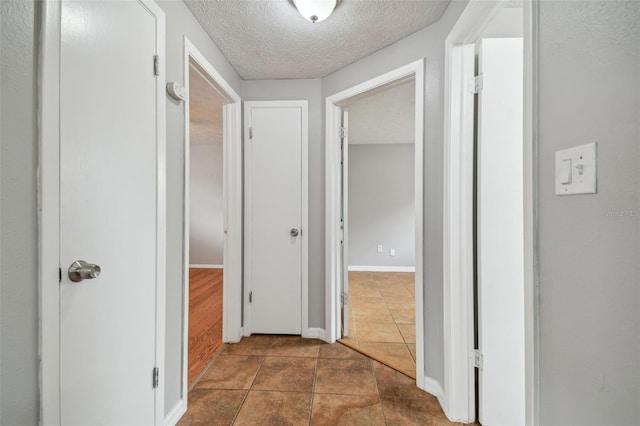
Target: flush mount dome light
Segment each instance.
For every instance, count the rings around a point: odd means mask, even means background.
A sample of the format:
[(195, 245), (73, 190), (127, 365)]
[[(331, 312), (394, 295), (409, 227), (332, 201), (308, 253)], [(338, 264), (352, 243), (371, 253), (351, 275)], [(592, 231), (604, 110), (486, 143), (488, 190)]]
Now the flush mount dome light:
[(337, 5), (337, 0), (293, 0), (293, 3), (303, 17), (313, 23), (322, 21), (329, 17)]

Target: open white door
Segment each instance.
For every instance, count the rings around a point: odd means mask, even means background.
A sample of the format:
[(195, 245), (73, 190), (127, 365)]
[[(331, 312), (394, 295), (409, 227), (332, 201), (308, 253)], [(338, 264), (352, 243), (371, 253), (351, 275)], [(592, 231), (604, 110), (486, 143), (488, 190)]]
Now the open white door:
[(306, 249), (307, 230), (306, 225), (306, 144), (308, 132), (307, 101), (276, 101), (270, 102), (245, 102), (245, 252), (247, 303), (245, 310), (249, 317), (245, 324), (250, 333), (283, 334), (301, 335), (304, 328), (303, 321), (306, 317), (307, 294)]
[(348, 111), (343, 110), (342, 115), (341, 140), (341, 180), (342, 184), (341, 193), (341, 226), (342, 232), (341, 239), (342, 279), (340, 293), (341, 312), (342, 334), (343, 338), (349, 336), (349, 272), (348, 268), (349, 264), (348, 257)]
[(522, 38), (509, 39), (485, 39), (480, 42), (479, 69), (482, 82), (478, 97), (478, 272), (478, 315), (479, 349), (482, 356), (479, 387), (479, 402), (480, 422), (484, 425), (523, 425), (525, 420), (524, 306), (523, 149), (523, 49)]
[[(154, 3), (145, 1), (63, 1), (61, 5), (59, 121), (60, 125), (59, 322), (59, 419), (47, 418), (46, 423), (69, 425), (112, 424), (163, 424), (164, 389), (159, 375), (164, 353), (165, 230), (164, 159), (164, 74), (155, 57), (164, 53), (164, 14)], [(44, 285), (59, 285), (46, 281)]]

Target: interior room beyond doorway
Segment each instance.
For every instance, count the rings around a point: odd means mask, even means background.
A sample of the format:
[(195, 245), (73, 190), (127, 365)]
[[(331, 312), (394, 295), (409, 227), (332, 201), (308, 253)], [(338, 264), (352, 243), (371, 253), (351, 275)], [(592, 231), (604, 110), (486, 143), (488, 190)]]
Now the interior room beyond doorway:
[(189, 68), (189, 136), (190, 141), (189, 170), (189, 299), (188, 380), (189, 387), (205, 369), (222, 347), (223, 264), (223, 253), (224, 229), (223, 212), (223, 113), (224, 99), (210, 82), (205, 73), (196, 63), (192, 62)]

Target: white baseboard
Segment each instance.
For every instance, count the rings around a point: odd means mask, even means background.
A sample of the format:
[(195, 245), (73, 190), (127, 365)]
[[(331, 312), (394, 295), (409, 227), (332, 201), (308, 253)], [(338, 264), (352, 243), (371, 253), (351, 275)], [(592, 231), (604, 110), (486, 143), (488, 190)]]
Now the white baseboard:
[(191, 264), (190, 263), (189, 268), (210, 269), (223, 269), (224, 265), (210, 264)]
[(186, 399), (182, 397), (165, 417), (164, 426), (175, 426), (182, 417), (186, 412), (187, 408), (186, 403)]
[(367, 272), (415, 272), (415, 266), (370, 266), (348, 265), (348, 271)]
[(324, 329), (320, 328), (307, 328), (309, 329), (303, 331), (302, 336), (304, 338), (312, 338), (319, 339), (325, 341), (326, 341), (325, 334), (326, 334)]

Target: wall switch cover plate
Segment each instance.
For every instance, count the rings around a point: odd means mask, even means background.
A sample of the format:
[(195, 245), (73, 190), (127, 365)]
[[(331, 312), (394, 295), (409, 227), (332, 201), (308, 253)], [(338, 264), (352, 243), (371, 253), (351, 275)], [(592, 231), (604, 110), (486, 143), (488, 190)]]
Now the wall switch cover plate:
[(596, 142), (583, 145), (556, 152), (555, 163), (555, 191), (556, 195), (592, 194), (597, 192), (596, 184), (597, 180), (596, 153)]

